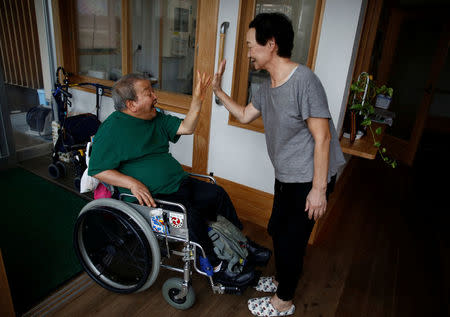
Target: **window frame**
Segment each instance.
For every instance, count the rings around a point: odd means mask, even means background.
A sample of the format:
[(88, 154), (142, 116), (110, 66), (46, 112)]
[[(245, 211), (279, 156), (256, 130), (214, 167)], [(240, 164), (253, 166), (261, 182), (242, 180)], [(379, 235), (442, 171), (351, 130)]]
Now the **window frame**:
[[(63, 67), (70, 76), (70, 82), (74, 84), (84, 82), (89, 82), (102, 84), (106, 86), (112, 86), (115, 81), (100, 79), (94, 77), (79, 75), (78, 70), (77, 36), (76, 27), (76, 18), (73, 12), (76, 12), (76, 0), (58, 0), (54, 2), (53, 11), (55, 19), (55, 40), (57, 56), (57, 63)], [(132, 40), (130, 0), (121, 0), (121, 44), (122, 66), (122, 74), (127, 74), (132, 72)], [(183, 114), (187, 114), (192, 99), (191, 95), (182, 94), (163, 90), (155, 89), (158, 99), (158, 106), (165, 110)], [(196, 72), (198, 65), (197, 61), (200, 57), (198, 48), (199, 46), (199, 35), (200, 23), (198, 23), (196, 30), (196, 41), (195, 45), (196, 49), (194, 61), (194, 83), (196, 79)], [(95, 89), (88, 86), (86, 87), (71, 87), (74, 89), (95, 93)], [(200, 8), (201, 0), (198, 0), (198, 16), (197, 20), (200, 20), (200, 15), (202, 11)], [(66, 30), (64, 36), (61, 30)]]
[[(238, 25), (235, 49), (233, 76), (233, 80), (231, 92), (231, 97), (242, 105), (247, 105), (248, 87), (248, 78), (249, 60), (247, 56), (246, 34), (248, 30), (248, 26), (254, 17), (256, 6), (256, 0), (240, 0), (238, 19)], [(306, 66), (314, 70), (317, 55), (317, 51), (325, 6), (325, 0), (317, 0), (314, 14), (313, 27), (312, 25), (310, 44), (308, 52), (308, 58)], [(259, 132), (264, 133), (264, 125), (261, 117), (247, 124), (240, 123), (230, 112), (229, 117), (228, 124), (234, 126)]]

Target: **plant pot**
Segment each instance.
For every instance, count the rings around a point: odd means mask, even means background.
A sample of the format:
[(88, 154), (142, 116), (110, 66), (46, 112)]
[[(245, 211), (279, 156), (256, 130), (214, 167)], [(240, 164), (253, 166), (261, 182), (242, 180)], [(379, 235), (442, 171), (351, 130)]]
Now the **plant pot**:
[(379, 94), (376, 97), (376, 101), (375, 106), (379, 108), (386, 109), (388, 109), (392, 100), (391, 96)]

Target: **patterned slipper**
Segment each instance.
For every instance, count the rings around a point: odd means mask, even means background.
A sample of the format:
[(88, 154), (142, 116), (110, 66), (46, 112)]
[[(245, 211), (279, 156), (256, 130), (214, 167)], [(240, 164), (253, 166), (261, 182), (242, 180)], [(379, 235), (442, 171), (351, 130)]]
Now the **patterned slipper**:
[(277, 285), (275, 285), (273, 281), (273, 277), (260, 277), (256, 286), (255, 287), (256, 290), (262, 292), (264, 292), (273, 293), (277, 291)]
[(270, 297), (264, 297), (260, 298), (256, 298), (250, 299), (248, 301), (248, 307), (250, 311), (253, 315), (260, 316), (265, 316), (269, 317), (276, 316), (286, 316), (294, 314), (295, 310), (295, 305), (292, 305), (290, 309), (286, 311), (281, 312), (274, 308), (270, 302)]

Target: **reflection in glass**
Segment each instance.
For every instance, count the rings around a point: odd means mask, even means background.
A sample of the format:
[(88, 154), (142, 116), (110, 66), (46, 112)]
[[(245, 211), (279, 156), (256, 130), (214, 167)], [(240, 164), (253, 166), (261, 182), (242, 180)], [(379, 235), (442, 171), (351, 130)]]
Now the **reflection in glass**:
[[(294, 32), (294, 46), (291, 59), (297, 63), (305, 65), (307, 62), (315, 10), (316, 0), (257, 0), (256, 3), (255, 16), (260, 13), (280, 12), (284, 14), (292, 21)], [(262, 82), (270, 76), (266, 71), (255, 71), (249, 70), (249, 78), (248, 101), (250, 103), (252, 94), (256, 92)]]
[(131, 0), (131, 7), (132, 49), (133, 72), (141, 73), (152, 81), (154, 88), (166, 91), (185, 94), (192, 94), (195, 43), (197, 12), (197, 0), (154, 0), (150, 1), (138, 0)]
[(122, 73), (121, 48), (121, 0), (77, 0), (77, 31), (78, 39), (77, 44), (79, 61), (79, 74), (103, 79), (116, 80), (121, 77)]

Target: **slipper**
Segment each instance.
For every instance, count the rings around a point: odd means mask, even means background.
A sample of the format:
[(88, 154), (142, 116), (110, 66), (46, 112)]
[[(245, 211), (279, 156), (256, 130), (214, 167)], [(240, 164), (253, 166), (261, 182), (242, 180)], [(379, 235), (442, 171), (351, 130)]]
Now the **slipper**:
[(273, 293), (277, 291), (277, 286), (273, 281), (273, 277), (260, 277), (256, 286), (255, 287), (256, 290), (262, 292), (264, 292)]
[(286, 316), (294, 314), (295, 310), (295, 305), (292, 305), (289, 310), (285, 311), (279, 311), (273, 307), (270, 301), (270, 297), (263, 297), (261, 298), (253, 298), (248, 300), (248, 307), (250, 311), (253, 315), (260, 316), (265, 316), (269, 317), (276, 316)]

